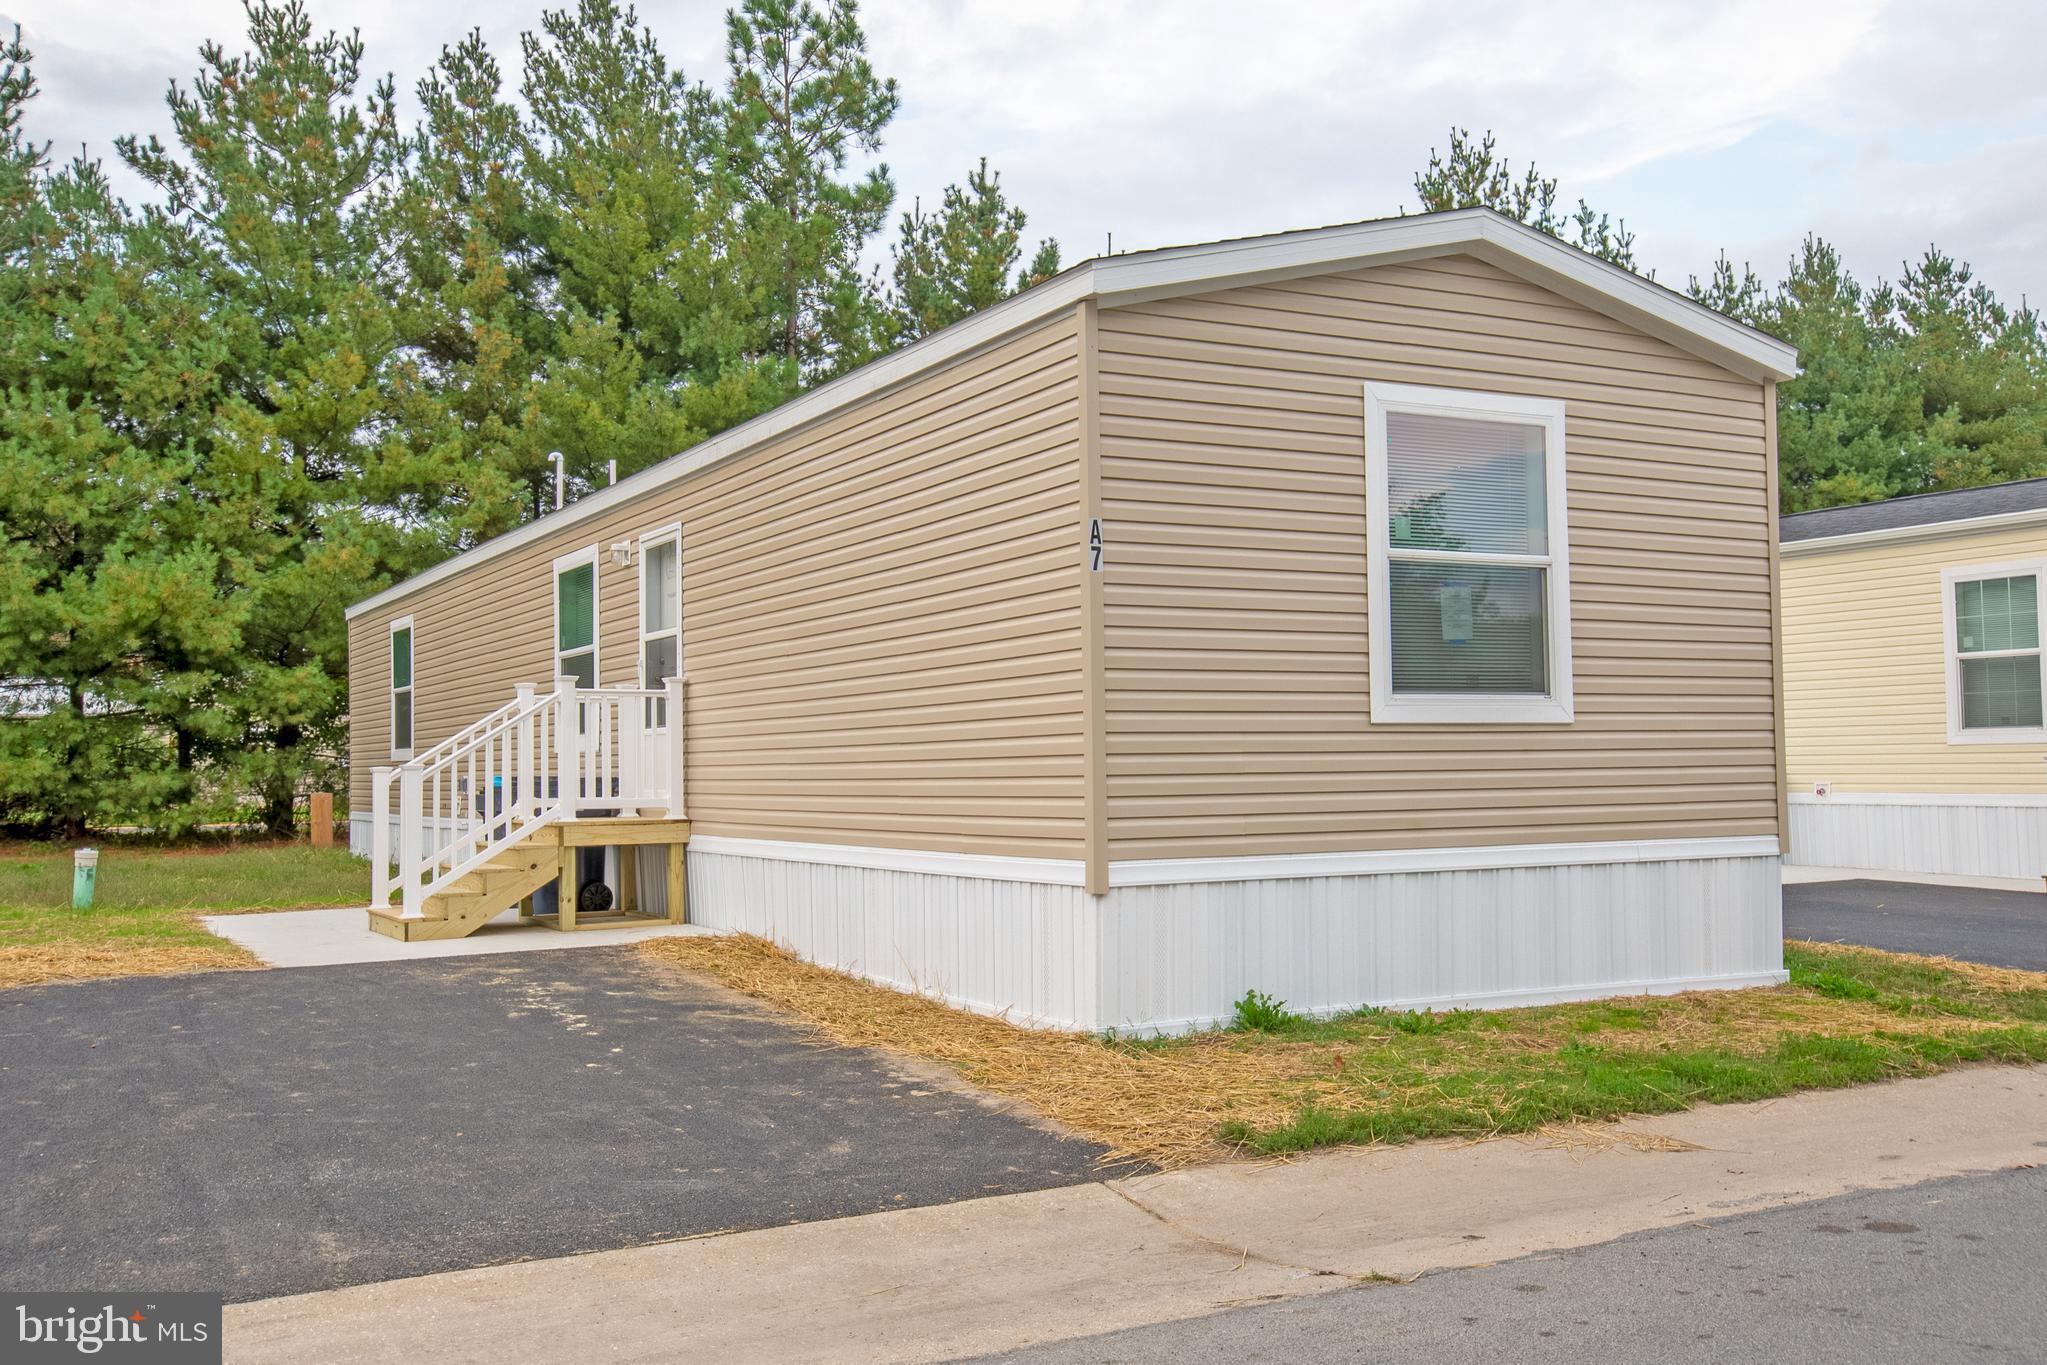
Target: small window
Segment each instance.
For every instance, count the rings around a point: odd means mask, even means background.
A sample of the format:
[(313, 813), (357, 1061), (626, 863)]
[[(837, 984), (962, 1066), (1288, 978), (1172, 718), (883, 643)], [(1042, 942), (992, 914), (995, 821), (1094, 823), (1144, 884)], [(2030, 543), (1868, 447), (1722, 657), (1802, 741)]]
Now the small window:
[(1368, 605), (1373, 722), (1384, 723), (1560, 723), (1573, 716), (1562, 402), (1460, 391), (1373, 384), (1367, 386)]
[[(658, 689), (681, 670), (680, 531), (670, 528), (641, 540), (641, 686)], [(657, 700), (649, 707), (649, 722), (656, 727), (666, 726), (666, 702)]]
[(556, 633), (556, 675), (574, 678), (579, 688), (597, 687), (596, 603), (596, 553), (594, 547), (557, 560), (555, 617)]
[(2042, 656), (2039, 616), (2040, 581), (2047, 567), (2035, 565), (2004, 565), (1949, 572), (1946, 576), (1949, 659), (1950, 740), (1954, 742), (2037, 742), (2047, 735), (2047, 722), (2043, 722)]
[(413, 754), (413, 622), (410, 616), (393, 621), (390, 628), (391, 757), (408, 760)]

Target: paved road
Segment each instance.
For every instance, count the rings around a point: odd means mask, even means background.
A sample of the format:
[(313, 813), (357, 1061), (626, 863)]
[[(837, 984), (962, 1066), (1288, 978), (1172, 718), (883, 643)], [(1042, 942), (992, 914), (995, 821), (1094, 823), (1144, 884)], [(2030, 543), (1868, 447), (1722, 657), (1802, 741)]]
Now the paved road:
[(1096, 1177), (1096, 1147), (1051, 1136), (940, 1082), (901, 1073), (877, 1053), (819, 1047), (783, 1018), (616, 946), (541, 953), (85, 983), (0, 992), (0, 1289), (218, 1289), (237, 1300), (736, 1229), (747, 1229), (1075, 1183)]
[(1960, 1178), (1639, 1234), (1591, 1248), (1517, 1259), (1489, 1268), (1437, 1273), (1406, 1285), (1373, 1285), (1028, 1350), (993, 1359), (1037, 1365), (1135, 1365), (1192, 1363), (1402, 1362), (1406, 1365), (1493, 1365), (1497, 1362), (1855, 1362), (2037, 1362), (2047, 1357), (2047, 1170), (2034, 1169)]
[(2013, 968), (2047, 971), (2047, 894), (1949, 887), (1869, 880), (1790, 884), (1783, 887), (1786, 937), (1858, 944), (1898, 952), (1940, 955)]

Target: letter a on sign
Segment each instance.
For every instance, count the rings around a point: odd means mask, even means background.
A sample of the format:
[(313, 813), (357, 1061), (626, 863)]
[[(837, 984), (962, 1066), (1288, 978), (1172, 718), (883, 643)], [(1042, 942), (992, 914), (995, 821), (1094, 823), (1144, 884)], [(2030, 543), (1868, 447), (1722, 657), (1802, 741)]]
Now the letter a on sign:
[(1090, 520), (1089, 543), (1089, 557), (1091, 572), (1100, 572), (1103, 562), (1103, 544), (1102, 523), (1100, 518), (1094, 518)]

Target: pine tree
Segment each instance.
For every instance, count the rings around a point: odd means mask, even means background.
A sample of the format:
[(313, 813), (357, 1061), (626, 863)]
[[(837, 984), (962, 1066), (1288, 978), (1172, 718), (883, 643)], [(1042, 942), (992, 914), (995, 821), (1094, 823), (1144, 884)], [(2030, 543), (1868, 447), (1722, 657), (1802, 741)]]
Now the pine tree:
[[(795, 391), (795, 370), (768, 354), (773, 325), (764, 318), (765, 290), (746, 275), (737, 245), (736, 184), (725, 165), (717, 101), (670, 66), (634, 12), (606, 0), (580, 0), (577, 10), (545, 13), (540, 33), (524, 35), (524, 91), (530, 111), (526, 173), (535, 209), (534, 229), (547, 291), (552, 345), (534, 399), (536, 432), (567, 455), (572, 476), (585, 487), (599, 478), (612, 457), (629, 473), (780, 402)], [(595, 415), (590, 406), (601, 393), (609, 408)], [(600, 418), (594, 430), (581, 425), (591, 414)]]
[(188, 485), (212, 412), (221, 353), (208, 318), (210, 299), (161, 242), (135, 229), (97, 164), (81, 160), (48, 174), (42, 148), (24, 141), (20, 114), (35, 92), (29, 55), (18, 36), (0, 55), (0, 172), (8, 207), (6, 245), (0, 259), (0, 536), (0, 800), (0, 821), (78, 838), (89, 822), (145, 820), (174, 830), (197, 820), (201, 806), (193, 759), (208, 718), (193, 712), (239, 644), (238, 604), (214, 596), (220, 557), (194, 530)]
[(227, 339), (226, 395), (193, 482), (211, 509), (204, 531), (227, 557), (219, 594), (242, 618), (235, 669), (210, 699), (219, 716), (218, 733), (202, 736), (203, 754), (225, 785), (253, 792), (265, 826), (288, 832), (297, 794), (309, 782), (328, 783), (342, 747), (346, 705), (344, 606), (439, 555), (442, 540), (432, 526), (454, 498), (434, 462), (415, 460), (386, 418), (403, 375), (399, 324), (386, 275), (382, 216), (404, 156), (388, 76), (358, 98), (363, 48), (359, 36), (315, 35), (303, 3), (259, 3), (247, 5), (249, 52), (235, 57), (209, 41), (190, 91), (173, 85), (168, 99), (178, 151), (128, 137), (118, 144), (125, 160), (164, 197), (146, 222), (188, 255), (213, 304), (216, 327)]
[(416, 87), (423, 115), (389, 204), (386, 227), (399, 265), (399, 331), (405, 343), (394, 412), (422, 474), (447, 484), (452, 502), (449, 537), (457, 547), (502, 532), (543, 511), (548, 493), (547, 448), (532, 429), (531, 408), (550, 346), (533, 206), (524, 176), (528, 147), (519, 112), (502, 97), (500, 68), (475, 31), (443, 50), (433, 70)]
[(1575, 210), (1560, 214), (1557, 207), (1558, 180), (1542, 176), (1531, 161), (1518, 175), (1504, 157), (1496, 155), (1494, 134), (1489, 130), (1475, 143), (1468, 129), (1452, 127), (1447, 155), (1431, 149), (1428, 166), (1414, 177), (1413, 184), (1424, 213), (1485, 206), (1626, 269), (1635, 270), (1634, 239), (1624, 222), (1595, 211), (1581, 198)]
[(925, 215), (919, 204), (901, 218), (899, 239), (893, 250), (890, 313), (892, 339), (901, 342), (927, 335), (1059, 272), (1057, 241), (1042, 242), (1029, 265), (1017, 272), (1027, 214), (1008, 201), (1001, 188), (999, 172), (990, 172), (985, 156), (967, 178), (966, 186), (947, 186), (938, 213)]
[(2009, 309), (1961, 263), (1934, 247), (1905, 268), (1900, 283), (1865, 288), (1854, 279), (1831, 244), (1809, 235), (1780, 285), (1766, 291), (1748, 266), (1738, 277), (1723, 252), (1709, 282), (1690, 281), (1693, 297), (1786, 340), (1799, 350), (1801, 374), (1779, 385), (1780, 494), (1784, 508), (1797, 511), (2047, 474), (2047, 334), (2032, 309)]
[(846, 170), (854, 151), (878, 151), (882, 131), (899, 107), (895, 80), (878, 78), (867, 58), (855, 0), (745, 0), (727, 15), (727, 85), (722, 108), (725, 162), (739, 192), (743, 266), (764, 291), (763, 311), (770, 323), (769, 348), (808, 379), (845, 369), (870, 352), (881, 306), (876, 289), (859, 275), (858, 259), (867, 239), (881, 228), (895, 193), (885, 164), (849, 177)]

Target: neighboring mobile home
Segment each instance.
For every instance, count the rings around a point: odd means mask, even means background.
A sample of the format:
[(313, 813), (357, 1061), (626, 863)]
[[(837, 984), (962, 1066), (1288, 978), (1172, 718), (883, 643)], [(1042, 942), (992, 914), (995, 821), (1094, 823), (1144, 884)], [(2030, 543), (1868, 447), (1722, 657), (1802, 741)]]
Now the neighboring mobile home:
[[(1776, 684), (1774, 383), (1795, 372), (1790, 347), (1496, 214), (1475, 209), (1099, 258), (351, 608), (354, 838), (417, 848), (396, 885), (414, 920), (484, 914), (564, 844), (687, 834), (687, 878), (663, 901), (659, 865), (628, 849), (563, 877), (636, 882), (642, 905), (770, 937), (815, 960), (1024, 1020), (1084, 1028), (1178, 1028), (1221, 1019), (1250, 987), (1313, 1011), (1365, 1004), (1488, 1005), (1781, 981), (1781, 712)], [(496, 866), (496, 899), (444, 899)]]
[(2047, 478), (1797, 514), (1782, 519), (1783, 619), (1791, 821), (1788, 860), (1797, 864), (2029, 879), (2047, 875), (2047, 728), (2043, 728), (2040, 607), (2047, 570)]

